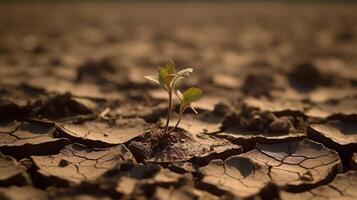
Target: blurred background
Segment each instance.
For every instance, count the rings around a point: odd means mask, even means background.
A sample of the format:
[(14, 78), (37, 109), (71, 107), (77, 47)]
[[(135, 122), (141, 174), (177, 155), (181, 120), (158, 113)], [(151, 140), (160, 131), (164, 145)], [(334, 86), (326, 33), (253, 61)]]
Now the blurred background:
[[(196, 74), (189, 84), (201, 85), (207, 93), (214, 95), (226, 94), (233, 89), (237, 95), (265, 95), (272, 96), (274, 92), (291, 93), (290, 98), (302, 98), (300, 94), (321, 87), (344, 88), (348, 91), (356, 85), (356, 58), (357, 5), (352, 1), (294, 1), (123, 1), (1, 1), (0, 6), (0, 84), (19, 84), (19, 82), (53, 91), (69, 91), (76, 92), (75, 87), (91, 84), (89, 93), (93, 95), (93, 90), (104, 91), (137, 89), (150, 87), (142, 77), (156, 72), (156, 66), (164, 64), (170, 58), (174, 59), (179, 68), (190, 66), (195, 68)], [(293, 89), (285, 88), (290, 84)], [(82, 89), (77, 92), (87, 91)]]

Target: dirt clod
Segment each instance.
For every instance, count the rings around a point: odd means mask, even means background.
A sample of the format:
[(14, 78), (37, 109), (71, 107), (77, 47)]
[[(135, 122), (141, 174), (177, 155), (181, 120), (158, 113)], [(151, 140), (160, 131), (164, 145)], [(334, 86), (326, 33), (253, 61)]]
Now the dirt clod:
[(273, 132), (274, 133), (280, 133), (289, 132), (291, 130), (292, 126), (292, 125), (288, 118), (278, 118), (280, 119), (276, 119), (271, 123), (269, 125), (269, 130)]

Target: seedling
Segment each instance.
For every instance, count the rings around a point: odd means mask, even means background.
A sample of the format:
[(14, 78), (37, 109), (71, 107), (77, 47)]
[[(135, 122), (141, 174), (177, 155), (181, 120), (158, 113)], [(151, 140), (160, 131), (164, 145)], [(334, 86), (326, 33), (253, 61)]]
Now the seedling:
[[(182, 93), (178, 90), (175, 91), (176, 86), (177, 82), (185, 77), (190, 76), (194, 69), (190, 68), (186, 68), (176, 73), (175, 62), (171, 61), (164, 67), (158, 67), (158, 76), (145, 76), (145, 78), (159, 85), (167, 92), (168, 96), (168, 110), (163, 134), (169, 133), (175, 130), (179, 124), (181, 120), (182, 116), (184, 112), (187, 108), (191, 108), (196, 114), (198, 112), (192, 107), (192, 102), (198, 100), (203, 92), (199, 88), (191, 87)], [(172, 114), (173, 100), (173, 95), (174, 91), (176, 95), (177, 95), (181, 102), (180, 107), (179, 118), (175, 126), (169, 131), (169, 126)]]

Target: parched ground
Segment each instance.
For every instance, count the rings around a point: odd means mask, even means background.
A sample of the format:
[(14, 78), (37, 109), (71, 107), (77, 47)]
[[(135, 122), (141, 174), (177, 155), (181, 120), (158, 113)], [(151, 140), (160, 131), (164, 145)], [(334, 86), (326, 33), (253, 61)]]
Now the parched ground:
[[(39, 200), (46, 199), (213, 199), (357, 199), (357, 4), (314, 4), (190, 3), (83, 3), (0, 3), (0, 199), (12, 200), (33, 199)], [(186, 112), (177, 131), (159, 139), (168, 104), (165, 94), (142, 77), (156, 73), (156, 66), (165, 64), (170, 58), (175, 59), (178, 68), (194, 67), (193, 76), (180, 83), (180, 90), (192, 85), (202, 88), (205, 95), (195, 104), (200, 114)], [(173, 122), (178, 118), (175, 111)]]

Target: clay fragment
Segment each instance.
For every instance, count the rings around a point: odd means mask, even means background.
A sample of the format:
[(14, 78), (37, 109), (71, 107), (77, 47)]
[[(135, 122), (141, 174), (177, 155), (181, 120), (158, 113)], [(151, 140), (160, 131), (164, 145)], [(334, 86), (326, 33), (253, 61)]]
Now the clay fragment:
[(134, 198), (142, 195), (147, 196), (149, 192), (155, 190), (159, 186), (176, 186), (183, 185), (188, 182), (193, 178), (187, 174), (178, 174), (171, 171), (163, 168), (156, 164), (138, 165), (131, 163), (123, 163), (109, 171), (96, 181), (96, 184), (106, 190), (112, 190), (120, 194), (125, 196)]
[(316, 187), (332, 178), (336, 173), (340, 172), (341, 162), (337, 153), (324, 147), (324, 146), (306, 139), (301, 141), (284, 142), (275, 144), (257, 144), (254, 149), (243, 154), (232, 156), (224, 160), (213, 160), (207, 165), (199, 169), (203, 173), (202, 188), (210, 188), (216, 191), (231, 194), (239, 198), (246, 198), (255, 196), (264, 193), (272, 184), (281, 189), (294, 192), (301, 191)]
[(149, 126), (143, 119), (137, 118), (127, 119), (118, 119), (113, 123), (104, 122), (100, 121), (88, 121), (78, 124), (59, 124), (59, 128), (63, 133), (67, 134), (72, 137), (77, 138), (85, 141), (82, 142), (90, 141), (94, 144), (95, 142), (99, 142), (110, 145), (117, 144), (121, 144), (127, 142), (132, 139), (141, 135), (142, 135)]
[(330, 200), (338, 199), (349, 200), (353, 200), (357, 198), (357, 190), (356, 192), (357, 184), (357, 171), (351, 171), (344, 174), (338, 174), (332, 182), (327, 184), (328, 185), (323, 185), (305, 192), (299, 193), (291, 193), (283, 191), (280, 193), (280, 197), (282, 200), (286, 200), (309, 199), (325, 199)]
[(357, 97), (346, 97), (348, 98), (344, 98), (336, 100), (329, 100), (319, 103), (318, 103), (307, 110), (305, 114), (308, 116), (322, 118), (326, 118), (330, 120), (347, 120), (351, 121), (356, 120), (357, 112)]
[(238, 155), (230, 157), (224, 161), (220, 160), (213, 160), (206, 166), (201, 168), (201, 172), (203, 173), (203, 177), (202, 182), (209, 185), (205, 186), (201, 186), (204, 188), (215, 187), (226, 192), (226, 193), (230, 193), (239, 198), (246, 198), (254, 196), (258, 194), (266, 185), (270, 180), (268, 174), (269, 169), (265, 166), (257, 163), (253, 161), (250, 158), (243, 156)]
[(245, 155), (255, 161), (270, 167), (269, 175), (274, 182), (279, 186), (290, 191), (300, 191), (310, 187), (313, 187), (322, 183), (328, 180), (341, 170), (342, 165), (338, 155), (335, 151), (329, 149), (320, 144), (307, 139), (300, 141), (294, 141), (275, 144), (257, 144), (254, 150), (247, 152)]
[(329, 122), (322, 124), (314, 124), (310, 125), (312, 131), (309, 132), (310, 135), (318, 140), (335, 148), (339, 150), (348, 151), (356, 151), (357, 147), (357, 126), (356, 124), (352, 122), (334, 121), (329, 121)]
[[(190, 133), (195, 135), (203, 133), (211, 133), (218, 132), (220, 129), (223, 118), (222, 116), (214, 114), (214, 113), (207, 112), (203, 112), (196, 115), (197, 114), (186, 114), (183, 116), (181, 121), (178, 127)], [(174, 127), (176, 123), (177, 119), (173, 118), (170, 123), (170, 127)]]
[(60, 154), (45, 156), (31, 156), (34, 162), (39, 169), (38, 173), (46, 177), (56, 177), (60, 179), (79, 184), (84, 181), (93, 181), (115, 166), (128, 160), (134, 160), (130, 152), (122, 145), (115, 146), (110, 148), (88, 148), (79, 144), (72, 144), (63, 148), (59, 153)]
[(15, 159), (9, 156), (6, 156), (0, 153), (0, 186), (9, 186), (17, 184), (18, 185), (30, 184), (30, 182), (29, 178), (24, 169), (19, 165)]
[(263, 111), (267, 111), (280, 114), (284, 114), (302, 115), (309, 106), (308, 104), (305, 104), (300, 101), (295, 100), (283, 99), (282, 98), (278, 99), (271, 100), (264, 98), (253, 98), (249, 97), (244, 100), (245, 104), (250, 107), (253, 107), (258, 108)]
[(0, 123), (0, 148), (2, 151), (12, 155), (16, 157), (24, 157), (27, 155), (41, 155), (50, 153), (55, 152), (60, 149), (64, 146), (69, 143), (69, 140), (65, 138), (54, 138), (53, 136), (55, 132), (54, 126), (50, 124), (44, 124), (32, 122), (20, 121), (7, 121)]

